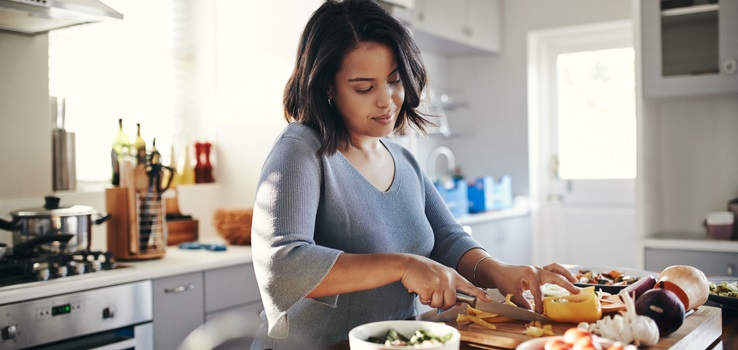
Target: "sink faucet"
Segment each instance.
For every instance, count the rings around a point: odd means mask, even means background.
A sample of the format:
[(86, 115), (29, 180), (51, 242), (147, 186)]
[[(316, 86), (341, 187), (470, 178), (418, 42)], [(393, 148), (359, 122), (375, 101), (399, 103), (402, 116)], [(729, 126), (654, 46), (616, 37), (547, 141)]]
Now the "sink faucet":
[(446, 156), (447, 160), (448, 169), (450, 174), (454, 173), (456, 168), (455, 163), (455, 158), (453, 152), (447, 147), (442, 146), (436, 148), (431, 151), (428, 157), (428, 173), (432, 180), (436, 181), (436, 164), (437, 158), (441, 155)]

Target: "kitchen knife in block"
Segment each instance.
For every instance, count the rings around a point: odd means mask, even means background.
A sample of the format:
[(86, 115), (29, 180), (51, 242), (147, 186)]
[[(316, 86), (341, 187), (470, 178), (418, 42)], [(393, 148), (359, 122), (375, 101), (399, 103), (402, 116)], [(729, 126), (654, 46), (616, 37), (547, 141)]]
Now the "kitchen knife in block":
[(552, 322), (550, 319), (543, 315), (530, 310), (513, 305), (505, 304), (504, 297), (500, 298), (502, 296), (496, 288), (487, 292), (493, 300), (492, 302), (485, 302), (477, 298), (457, 291), (457, 301), (466, 303), (475, 308), (484, 311), (505, 316), (519, 320), (530, 321)]

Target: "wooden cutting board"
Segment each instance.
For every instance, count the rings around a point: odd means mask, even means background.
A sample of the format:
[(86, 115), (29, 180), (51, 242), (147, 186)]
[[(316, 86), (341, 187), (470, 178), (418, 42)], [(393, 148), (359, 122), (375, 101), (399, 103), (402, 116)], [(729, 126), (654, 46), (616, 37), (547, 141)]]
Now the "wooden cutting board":
[[(455, 322), (456, 315), (465, 312), (465, 307), (459, 306), (438, 315), (433, 311), (421, 315), (420, 319), (432, 321), (440, 321), (457, 328), (461, 334), (461, 342), (508, 349), (514, 349), (523, 342), (533, 338), (523, 334), (527, 321), (516, 321), (500, 323), (496, 323), (497, 329), (493, 330), (474, 324), (460, 325)], [(674, 349), (703, 349), (708, 348), (722, 335), (722, 318), (720, 309), (708, 306), (702, 306), (684, 320), (684, 324), (675, 332), (666, 337), (661, 338), (656, 345), (649, 347), (649, 350)], [(563, 335), (566, 330), (577, 325), (572, 323), (551, 323), (554, 335)]]

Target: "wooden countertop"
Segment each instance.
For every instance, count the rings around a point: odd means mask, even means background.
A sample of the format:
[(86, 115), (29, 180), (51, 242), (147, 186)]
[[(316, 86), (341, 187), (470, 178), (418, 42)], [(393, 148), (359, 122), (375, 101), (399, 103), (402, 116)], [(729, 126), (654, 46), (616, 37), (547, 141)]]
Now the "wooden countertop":
[[(661, 338), (656, 345), (649, 347), (649, 349), (708, 349), (721, 338), (722, 330), (722, 316), (720, 307), (702, 306), (686, 318), (683, 325), (675, 332), (666, 337)], [(432, 320), (442, 321), (457, 328), (461, 333), (461, 340), (469, 344), (479, 344), (502, 349), (513, 349), (526, 340), (534, 338), (522, 334), (527, 322), (523, 321), (516, 321), (496, 324), (499, 330), (492, 330), (476, 325), (458, 325), (455, 321), (456, 315), (464, 311), (464, 307), (456, 307), (448, 311), (440, 314), (428, 313), (422, 314), (421, 318)], [(576, 324), (566, 323), (552, 323), (554, 335), (562, 335), (568, 329), (576, 326)]]
[[(713, 349), (734, 349), (738, 344), (738, 310), (731, 309), (723, 310), (719, 307), (707, 306), (702, 306), (685, 319), (684, 324), (675, 332), (666, 337), (661, 338), (657, 344), (647, 348), (657, 350), (667, 349), (674, 350)], [(488, 349), (513, 349), (524, 341), (533, 338), (521, 334), (525, 327), (526, 321), (517, 321), (497, 324), (498, 330), (496, 331), (474, 326), (459, 326), (448, 319), (454, 319), (459, 312), (463, 311), (463, 307), (457, 307), (437, 315), (433, 311), (421, 315), (421, 319), (444, 321), (460, 330), (462, 337), (462, 344), (459, 350)], [(566, 329), (577, 326), (575, 324), (553, 323), (554, 334), (561, 336)], [(335, 345), (329, 350), (344, 350), (349, 349), (347, 341)], [(723, 315), (726, 315), (727, 322), (723, 325)]]

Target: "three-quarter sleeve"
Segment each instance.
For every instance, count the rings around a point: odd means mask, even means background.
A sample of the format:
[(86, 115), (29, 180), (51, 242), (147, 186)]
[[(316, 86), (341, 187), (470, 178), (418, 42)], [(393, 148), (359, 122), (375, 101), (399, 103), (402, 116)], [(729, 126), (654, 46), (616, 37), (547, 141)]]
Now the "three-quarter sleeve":
[[(269, 326), (268, 335), (275, 338), (285, 338), (288, 333), (288, 311), (318, 285), (332, 267), (341, 251), (315, 244), (314, 237), (316, 214), (319, 205), (322, 182), (321, 158), (316, 155), (316, 148), (307, 141), (283, 135), (275, 144), (264, 165), (257, 190), (252, 225), (252, 249), (254, 266)], [(316, 300), (334, 307), (338, 296), (333, 296)]]

